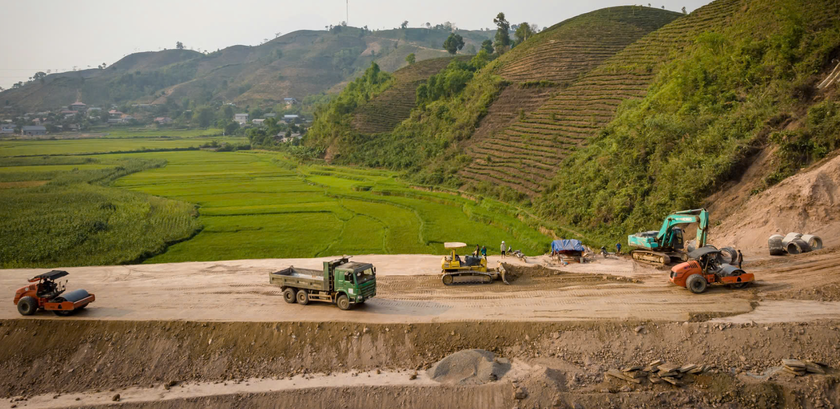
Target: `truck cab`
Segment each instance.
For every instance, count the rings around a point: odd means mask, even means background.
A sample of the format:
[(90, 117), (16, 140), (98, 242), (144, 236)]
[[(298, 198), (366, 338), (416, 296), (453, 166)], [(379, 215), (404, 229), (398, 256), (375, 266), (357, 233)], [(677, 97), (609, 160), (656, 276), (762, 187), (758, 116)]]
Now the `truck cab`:
[(336, 293), (343, 293), (347, 295), (351, 303), (362, 303), (376, 294), (376, 282), (375, 267), (368, 263), (347, 262), (336, 267), (333, 274), (334, 280), (333, 286)]

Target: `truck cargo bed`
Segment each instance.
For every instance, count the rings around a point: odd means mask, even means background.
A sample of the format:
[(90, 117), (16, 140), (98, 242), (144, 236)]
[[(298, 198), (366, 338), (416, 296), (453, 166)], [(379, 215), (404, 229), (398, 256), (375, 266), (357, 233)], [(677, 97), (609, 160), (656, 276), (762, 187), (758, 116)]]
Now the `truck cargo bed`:
[(290, 267), (276, 272), (269, 273), (270, 279), (270, 283), (276, 285), (317, 290), (325, 290), (324, 275), (323, 271), (308, 269), (302, 269)]

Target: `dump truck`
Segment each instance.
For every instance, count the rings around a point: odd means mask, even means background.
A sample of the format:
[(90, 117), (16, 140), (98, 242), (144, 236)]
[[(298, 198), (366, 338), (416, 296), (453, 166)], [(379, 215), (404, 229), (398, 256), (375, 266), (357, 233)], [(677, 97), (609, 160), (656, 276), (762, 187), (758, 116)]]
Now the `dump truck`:
[(457, 249), (467, 247), (467, 244), (460, 242), (445, 242), (444, 247), (451, 252), (449, 255), (443, 257), (441, 261), (441, 279), (443, 284), (448, 286), (456, 284), (490, 284), (497, 279), (501, 279), (505, 284), (509, 284), (505, 277), (505, 271), (504, 267), (500, 266), (495, 269), (488, 268), (487, 258), (480, 256), (464, 256), (463, 258), (457, 254)]
[(297, 303), (301, 305), (306, 305), (313, 301), (335, 303), (341, 310), (348, 310), (354, 305), (361, 304), (376, 295), (376, 268), (371, 264), (367, 263), (351, 262), (347, 256), (339, 259), (323, 262), (323, 270), (304, 269), (291, 266), (283, 270), (269, 273), (270, 283), (279, 286), (282, 290), (284, 300), (288, 303)]
[[(697, 223), (696, 247), (702, 247), (706, 246), (709, 222), (709, 215), (707, 210), (703, 208), (676, 212), (666, 217), (659, 231), (641, 232), (628, 236), (628, 245), (633, 248), (630, 252), (631, 256), (634, 260), (648, 262), (661, 265), (669, 265), (673, 257), (684, 262), (689, 260), (687, 252), (684, 248), (683, 230), (680, 226)], [(694, 250), (689, 247), (688, 251)]]

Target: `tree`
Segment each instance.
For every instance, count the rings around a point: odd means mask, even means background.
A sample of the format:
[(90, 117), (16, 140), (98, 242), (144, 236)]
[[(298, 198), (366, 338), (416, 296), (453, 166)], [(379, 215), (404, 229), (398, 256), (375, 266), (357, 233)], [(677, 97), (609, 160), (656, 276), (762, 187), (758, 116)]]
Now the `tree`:
[(406, 56), (405, 61), (408, 62), (409, 65), (413, 65), (416, 61), (416, 57), (414, 53), (411, 53)]
[(181, 50), (183, 50), (185, 48), (183, 43), (179, 41), (177, 41), (176, 44), (176, 49)]
[(509, 47), (511, 42), (509, 33), (510, 29), (510, 24), (506, 19), (504, 13), (499, 12), (497, 16), (493, 21), (497, 26), (497, 33), (496, 31), (494, 46), (497, 53), (501, 54), (505, 52)]
[(450, 54), (455, 55), (457, 51), (462, 49), (465, 44), (463, 39), (461, 35), (453, 33), (450, 33), (449, 37), (445, 40), (443, 44), (443, 48), (449, 52)]
[(467, 54), (474, 55), (477, 53), (477, 50), (475, 46), (476, 45), (470, 44), (466, 47), (466, 49), (465, 53)]
[(426, 22), (425, 25), (425, 26), (427, 29), (431, 29), (431, 25), (430, 22)]
[(534, 33), (530, 24), (526, 22), (524, 22), (518, 26), (515, 32), (516, 44), (520, 44), (530, 38)]
[(407, 21), (403, 21), (401, 24), (400, 28), (404, 30), (407, 29), (409, 22)]
[(196, 109), (192, 116), (193, 120), (198, 126), (202, 128), (206, 128), (212, 124), (214, 120), (214, 114), (213, 109), (207, 106), (203, 106)]
[(686, 15), (687, 13), (686, 7), (682, 7), (681, 12), (682, 10), (682, 14)]
[(238, 122), (234, 121), (229, 121), (224, 127), (224, 133), (227, 135), (233, 135), (239, 128), (240, 127)]
[(491, 40), (487, 39), (482, 42), (481, 49), (482, 50), (486, 51), (488, 54), (492, 54), (494, 50), (493, 46), (493, 42)]
[(38, 71), (40, 72), (35, 73), (33, 77), (32, 76), (33, 80), (37, 80), (41, 82), (43, 85), (44, 81), (44, 80), (47, 75), (46, 73), (42, 72)]

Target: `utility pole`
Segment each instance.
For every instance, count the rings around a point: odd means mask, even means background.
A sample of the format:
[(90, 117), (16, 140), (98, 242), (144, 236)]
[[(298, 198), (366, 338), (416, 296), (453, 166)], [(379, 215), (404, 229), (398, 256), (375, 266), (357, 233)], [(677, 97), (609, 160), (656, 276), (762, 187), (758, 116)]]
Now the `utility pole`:
[(346, 23), (349, 27), (349, 0), (346, 0)]

